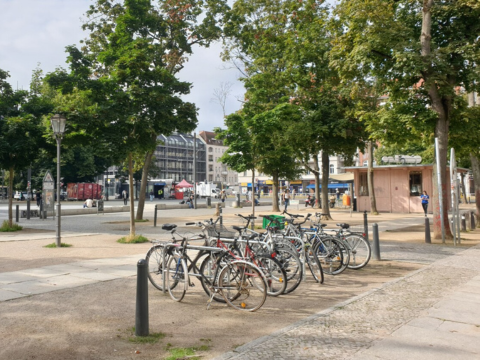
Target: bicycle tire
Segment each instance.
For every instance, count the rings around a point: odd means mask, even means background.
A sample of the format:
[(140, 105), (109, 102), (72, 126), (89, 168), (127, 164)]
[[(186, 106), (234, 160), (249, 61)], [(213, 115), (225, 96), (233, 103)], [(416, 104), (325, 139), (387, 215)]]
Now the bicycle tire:
[(208, 297), (218, 302), (224, 303), (226, 302), (223, 296), (220, 292), (215, 294), (212, 298), (212, 294), (211, 290), (217, 282), (217, 278), (219, 273), (218, 268), (220, 266), (220, 259), (216, 259), (213, 255), (208, 255), (202, 262), (200, 268), (201, 277), (200, 278), (201, 285)]
[(243, 261), (235, 261), (224, 266), (219, 275), (218, 281), (218, 285), (228, 305), (238, 310), (252, 312), (257, 310), (262, 307), (265, 302), (267, 295), (267, 285), (264, 277), (261, 271), (253, 264)]
[(283, 294), (287, 286), (288, 281), (286, 271), (278, 260), (270, 256), (256, 255), (253, 262), (262, 272), (266, 280), (267, 284), (267, 295), (276, 297)]
[(286, 294), (293, 292), (300, 284), (303, 279), (303, 266), (296, 249), (292, 249), (288, 243), (279, 242), (275, 244), (274, 252), (276, 253), (275, 259), (279, 261), (283, 268), (286, 272), (287, 278), (287, 284), (286, 288), (284, 292)]
[[(148, 276), (149, 280), (154, 287), (163, 292), (162, 269), (162, 265), (163, 258), (162, 260), (164, 248), (165, 247), (157, 245), (150, 248), (146, 255), (145, 259), (148, 266), (149, 271), (148, 272)], [(169, 256), (167, 256), (165, 263), (168, 263)]]
[(324, 280), (324, 274), (322, 266), (317, 256), (315, 256), (312, 248), (308, 248), (306, 251), (306, 255), (307, 259), (306, 260), (311, 273), (317, 283), (323, 284)]
[(313, 252), (320, 262), (324, 273), (330, 275), (335, 275), (339, 274), (345, 270), (346, 266), (343, 259), (343, 253), (342, 248), (345, 248), (345, 246), (340, 247), (340, 241), (331, 237), (321, 237), (321, 242), (319, 239), (314, 246)]
[(169, 259), (166, 270), (166, 285), (170, 295), (173, 300), (180, 302), (184, 298), (186, 291), (188, 287), (188, 271), (185, 260), (178, 254), (173, 254)]
[(368, 241), (362, 236), (354, 234), (350, 234), (345, 237), (345, 241), (348, 242), (349, 249), (350, 253), (350, 261), (348, 265), (348, 268), (357, 270), (362, 268), (367, 265), (371, 257), (371, 247)]

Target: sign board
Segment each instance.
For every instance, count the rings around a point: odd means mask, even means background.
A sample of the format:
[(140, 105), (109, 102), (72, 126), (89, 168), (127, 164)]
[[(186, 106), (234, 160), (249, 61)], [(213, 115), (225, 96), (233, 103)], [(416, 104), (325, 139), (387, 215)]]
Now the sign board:
[(55, 196), (54, 192), (55, 188), (55, 183), (53, 177), (49, 171), (47, 171), (44, 177), (42, 186), (43, 190), (42, 198), (43, 206), (43, 210), (50, 211), (54, 211)]

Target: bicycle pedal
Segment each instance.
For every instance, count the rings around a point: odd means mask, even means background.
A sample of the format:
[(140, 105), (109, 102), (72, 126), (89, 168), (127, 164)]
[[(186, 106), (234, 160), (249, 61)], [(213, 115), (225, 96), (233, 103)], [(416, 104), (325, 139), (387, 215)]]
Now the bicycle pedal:
[(195, 287), (195, 284), (194, 283), (190, 283), (189, 286), (191, 287)]

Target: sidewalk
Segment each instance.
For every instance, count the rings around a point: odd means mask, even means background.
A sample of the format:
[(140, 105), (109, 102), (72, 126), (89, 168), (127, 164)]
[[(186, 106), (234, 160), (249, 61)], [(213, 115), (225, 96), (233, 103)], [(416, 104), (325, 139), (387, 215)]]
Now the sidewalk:
[(478, 245), (455, 255), (439, 260), (424, 268), (317, 314), (288, 327), (239, 347), (234, 351), (216, 358), (217, 360), (236, 359), (354, 359), (359, 360), (382, 359), (388, 360), (403, 359), (480, 359), (480, 309), (479, 305), (480, 293), (480, 246)]

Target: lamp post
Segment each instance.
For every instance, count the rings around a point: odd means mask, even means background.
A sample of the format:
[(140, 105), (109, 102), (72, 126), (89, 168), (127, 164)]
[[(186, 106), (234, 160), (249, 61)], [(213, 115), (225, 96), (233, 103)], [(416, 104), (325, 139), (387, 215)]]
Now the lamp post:
[(61, 141), (65, 132), (66, 119), (64, 115), (59, 114), (55, 114), (51, 119), (52, 130), (53, 130), (57, 143), (57, 194), (56, 213), (57, 217), (56, 238), (56, 246), (61, 248), (61, 215), (60, 192), (60, 151)]

